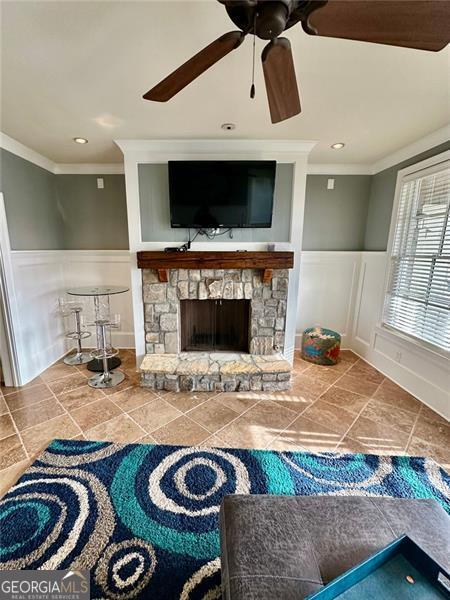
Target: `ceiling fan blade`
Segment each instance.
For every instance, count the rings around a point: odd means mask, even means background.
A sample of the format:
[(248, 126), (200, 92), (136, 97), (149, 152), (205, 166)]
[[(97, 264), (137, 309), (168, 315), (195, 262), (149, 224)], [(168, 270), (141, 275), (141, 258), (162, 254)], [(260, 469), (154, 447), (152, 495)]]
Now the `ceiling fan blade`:
[(245, 36), (244, 32), (238, 31), (232, 31), (223, 35), (196, 54), (145, 94), (143, 98), (147, 100), (151, 100), (161, 102), (166, 102), (213, 65), (241, 44)]
[(323, 6), (319, 7), (311, 13), (304, 29), (308, 33), (313, 33), (308, 26), (315, 30), (319, 36), (333, 37), (398, 46), (434, 51), (438, 51), (445, 47), (450, 41), (450, 2), (437, 0), (330, 0)]
[(272, 123), (277, 123), (287, 119), (301, 112), (300, 101), (295, 72), (290, 42), (287, 38), (276, 38), (267, 44), (262, 53), (262, 63), (270, 111)]

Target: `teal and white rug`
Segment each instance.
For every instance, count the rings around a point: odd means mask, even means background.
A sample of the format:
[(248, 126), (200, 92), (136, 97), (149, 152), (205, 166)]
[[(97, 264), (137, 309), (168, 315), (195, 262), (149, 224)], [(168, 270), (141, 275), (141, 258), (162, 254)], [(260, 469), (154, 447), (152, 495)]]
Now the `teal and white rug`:
[(408, 498), (435, 498), (450, 514), (450, 476), (431, 459), (350, 454), (321, 454), (135, 444), (122, 445), (99, 442), (55, 440), (27, 471), (0, 503), (0, 569), (89, 569), (91, 573), (91, 598), (211, 599), (220, 598), (220, 572), (218, 516), (221, 499), (225, 494), (362, 495)]

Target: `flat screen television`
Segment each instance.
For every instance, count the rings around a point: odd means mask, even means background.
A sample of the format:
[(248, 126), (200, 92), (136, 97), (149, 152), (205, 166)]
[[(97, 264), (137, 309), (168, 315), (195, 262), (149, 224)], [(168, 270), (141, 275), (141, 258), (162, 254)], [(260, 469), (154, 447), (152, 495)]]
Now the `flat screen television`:
[(272, 221), (273, 201), (276, 167), (276, 161), (169, 161), (169, 189), (171, 228), (270, 228)]

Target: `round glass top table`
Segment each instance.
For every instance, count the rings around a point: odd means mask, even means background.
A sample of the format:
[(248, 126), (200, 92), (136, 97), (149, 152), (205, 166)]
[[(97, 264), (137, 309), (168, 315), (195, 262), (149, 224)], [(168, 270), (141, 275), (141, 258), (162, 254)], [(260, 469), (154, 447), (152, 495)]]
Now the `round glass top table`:
[(77, 287), (68, 289), (67, 292), (69, 295), (84, 296), (91, 296), (114, 295), (127, 292), (130, 288), (123, 286), (85, 286), (83, 287)]
[[(96, 314), (98, 314), (99, 308), (99, 296), (107, 296), (109, 302), (109, 296), (124, 293), (130, 290), (125, 286), (103, 285), (105, 286), (84, 286), (71, 288), (66, 291), (68, 295), (76, 296), (93, 297), (94, 301), (94, 306)], [(103, 365), (101, 360), (93, 358), (87, 365), (87, 369), (93, 372), (103, 372)], [(116, 356), (108, 359), (108, 366), (110, 370), (117, 368), (121, 363), (120, 357)]]

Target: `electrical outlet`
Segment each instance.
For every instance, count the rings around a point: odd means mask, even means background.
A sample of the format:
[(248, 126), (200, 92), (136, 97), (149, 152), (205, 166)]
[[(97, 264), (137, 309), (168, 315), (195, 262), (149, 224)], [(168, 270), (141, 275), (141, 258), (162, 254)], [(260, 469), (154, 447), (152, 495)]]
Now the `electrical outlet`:
[(334, 178), (329, 178), (327, 181), (327, 189), (330, 190), (334, 190), (334, 186), (335, 180)]
[(400, 363), (402, 358), (402, 352), (398, 351), (397, 353), (396, 351), (395, 360), (399, 363)]
[(102, 178), (97, 178), (97, 188), (100, 189), (104, 189), (104, 179)]

